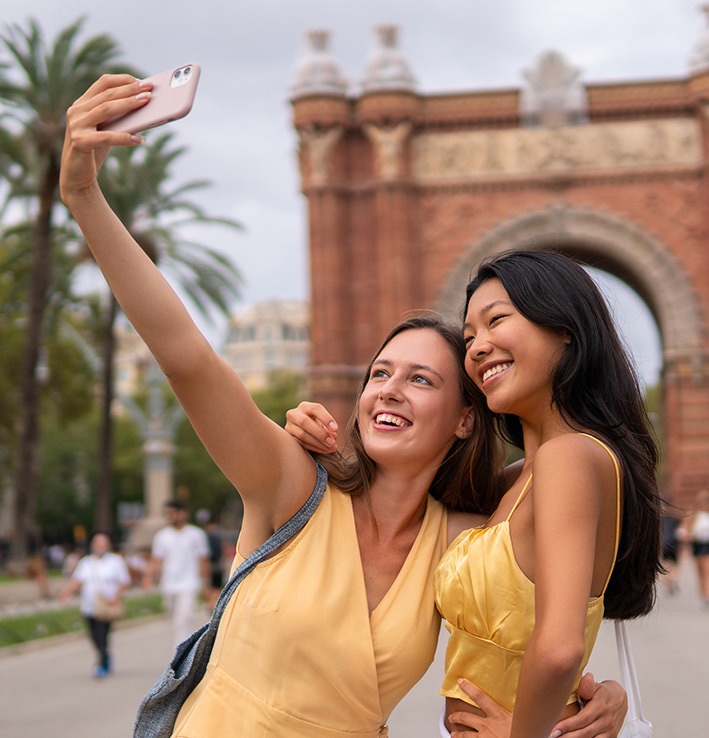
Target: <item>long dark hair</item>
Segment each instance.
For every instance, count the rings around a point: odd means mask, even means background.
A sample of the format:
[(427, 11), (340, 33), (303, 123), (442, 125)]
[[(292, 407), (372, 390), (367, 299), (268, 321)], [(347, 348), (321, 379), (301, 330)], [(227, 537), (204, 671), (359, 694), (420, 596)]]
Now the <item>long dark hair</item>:
[(451, 509), (491, 515), (499, 502), (502, 490), (501, 470), (502, 458), (501, 447), (484, 397), (468, 376), (464, 368), (465, 348), (460, 329), (449, 324), (436, 314), (426, 313), (414, 316), (398, 324), (385, 339), (367, 368), (359, 389), (356, 406), (348, 424), (346, 432), (348, 455), (318, 455), (318, 460), (327, 469), (330, 479), (339, 489), (352, 494), (361, 494), (368, 489), (376, 473), (376, 464), (366, 453), (362, 440), (358, 420), (359, 399), (368, 381), (374, 361), (392, 339), (405, 331), (426, 329), (435, 331), (446, 341), (456, 361), (460, 393), (464, 405), (472, 405), (474, 416), (473, 431), (468, 438), (456, 439), (439, 468), (428, 492)]
[[(623, 504), (622, 527), (617, 559), (605, 596), (605, 618), (628, 619), (647, 614), (655, 603), (657, 575), (663, 570), (660, 559), (661, 500), (656, 482), (657, 445), (644, 405), (637, 376), (617, 332), (605, 301), (595, 283), (580, 265), (562, 254), (548, 251), (508, 251), (484, 261), (466, 290), (466, 308), (472, 295), (484, 281), (498, 277), (518, 311), (532, 322), (570, 336), (570, 343), (559, 360), (553, 377), (552, 401), (571, 428), (590, 431), (609, 443), (616, 453), (623, 471)], [(498, 415), (496, 419), (498, 431), (504, 439), (522, 448), (523, 444), (521, 422), (516, 416)]]

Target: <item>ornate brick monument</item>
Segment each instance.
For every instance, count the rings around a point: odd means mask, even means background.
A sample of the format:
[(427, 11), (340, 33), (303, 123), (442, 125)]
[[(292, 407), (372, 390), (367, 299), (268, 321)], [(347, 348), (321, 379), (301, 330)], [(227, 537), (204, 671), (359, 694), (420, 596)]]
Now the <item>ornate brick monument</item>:
[(657, 321), (663, 352), (663, 397), (662, 428), (666, 494), (679, 504), (691, 504), (695, 491), (709, 484), (709, 27), (702, 33), (691, 55), (686, 78), (583, 85), (578, 71), (554, 51), (545, 53), (525, 72), (523, 88), (420, 95), (408, 64), (397, 48), (396, 27), (375, 28), (376, 43), (357, 91), (350, 90), (328, 48), (327, 31), (310, 33), (310, 48), (298, 63), (290, 93), (299, 146), (302, 191), (308, 203), (312, 293), (312, 350), (311, 395), (327, 405), (342, 424), (348, 416), (363, 365), (391, 326), (412, 310), (431, 307), (459, 319), (465, 285), (473, 266), (484, 257), (505, 249), (554, 247), (621, 278), (641, 296)]

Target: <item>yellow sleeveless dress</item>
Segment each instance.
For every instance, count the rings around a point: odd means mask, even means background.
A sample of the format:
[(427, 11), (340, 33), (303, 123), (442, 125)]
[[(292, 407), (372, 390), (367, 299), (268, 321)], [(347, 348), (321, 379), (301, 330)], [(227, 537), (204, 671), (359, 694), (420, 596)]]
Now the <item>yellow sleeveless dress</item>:
[[(260, 565), (242, 582), (225, 610), (205, 676), (179, 712), (173, 736), (184, 738), (371, 738), (387, 735), (386, 721), (393, 708), (426, 671), (434, 656), (441, 622), (433, 600), (434, 570), (446, 546), (446, 515), (442, 505), (430, 497), (420, 531), (396, 580), (370, 617), (350, 496), (329, 485), (317, 510), (303, 530), (278, 553)], [(234, 566), (242, 561), (237, 553)]]
[[(534, 583), (527, 578), (517, 564), (510, 535), (509, 521), (531, 484), (530, 476), (506, 520), (492, 526), (476, 528), (463, 532), (457, 537), (443, 556), (435, 575), (435, 595), (437, 604), (450, 635), (446, 655), (446, 669), (441, 694), (475, 704), (457, 685), (457, 680), (463, 676), (474, 683), (509, 711), (513, 711), (522, 660), (535, 624), (534, 601)], [(602, 594), (588, 602), (585, 632), (585, 654), (574, 684), (574, 692), (568, 700), (569, 705), (576, 700), (575, 692), (594, 645), (603, 616), (604, 607)], [(620, 509), (620, 473), (616, 457), (606, 445), (593, 436), (588, 436), (605, 448), (612, 458), (616, 472), (616, 525), (614, 563), (618, 548)], [(603, 588), (604, 593), (610, 577), (610, 571)]]

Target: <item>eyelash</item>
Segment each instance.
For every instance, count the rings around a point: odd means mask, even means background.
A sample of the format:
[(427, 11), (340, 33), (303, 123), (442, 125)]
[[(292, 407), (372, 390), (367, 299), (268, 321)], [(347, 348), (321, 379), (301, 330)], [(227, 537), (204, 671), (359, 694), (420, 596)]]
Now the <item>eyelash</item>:
[[(500, 315), (495, 315), (490, 318), (488, 324), (489, 326), (493, 326), (497, 321), (506, 316), (502, 314), (498, 314)], [(475, 339), (475, 336), (469, 335), (471, 336), (464, 336), (464, 344), (467, 348)]]
[(432, 384), (430, 380), (426, 377), (422, 375), (416, 375), (413, 377), (414, 381), (418, 382), (418, 380), (423, 380), (424, 383), (428, 385)]
[[(376, 369), (371, 372), (370, 376), (370, 380), (389, 376), (387, 372), (383, 369)], [(417, 374), (412, 377), (413, 382), (420, 383), (419, 380), (428, 385), (432, 385), (431, 379), (419, 374)]]

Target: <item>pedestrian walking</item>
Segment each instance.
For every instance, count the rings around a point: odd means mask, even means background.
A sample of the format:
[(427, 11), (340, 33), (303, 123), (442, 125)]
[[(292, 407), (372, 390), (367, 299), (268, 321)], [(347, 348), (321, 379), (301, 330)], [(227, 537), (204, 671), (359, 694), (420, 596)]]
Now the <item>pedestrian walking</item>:
[(151, 555), (144, 577), (144, 586), (150, 588), (158, 581), (166, 609), (171, 613), (174, 645), (178, 645), (193, 632), (192, 620), (197, 600), (201, 592), (207, 600), (210, 579), (207, 537), (202, 529), (190, 524), (186, 505), (180, 500), (170, 500), (165, 507), (168, 525), (157, 532), (153, 539)]
[(59, 593), (59, 599), (66, 599), (80, 592), (80, 610), (86, 622), (89, 635), (97, 655), (97, 662), (93, 672), (94, 677), (103, 678), (109, 675), (112, 667), (109, 646), (109, 639), (112, 623), (100, 610), (102, 602), (109, 608), (116, 608), (130, 582), (129, 573), (122, 557), (111, 551), (111, 539), (106, 533), (98, 532), (91, 538), (90, 553), (80, 559), (70, 579)]

